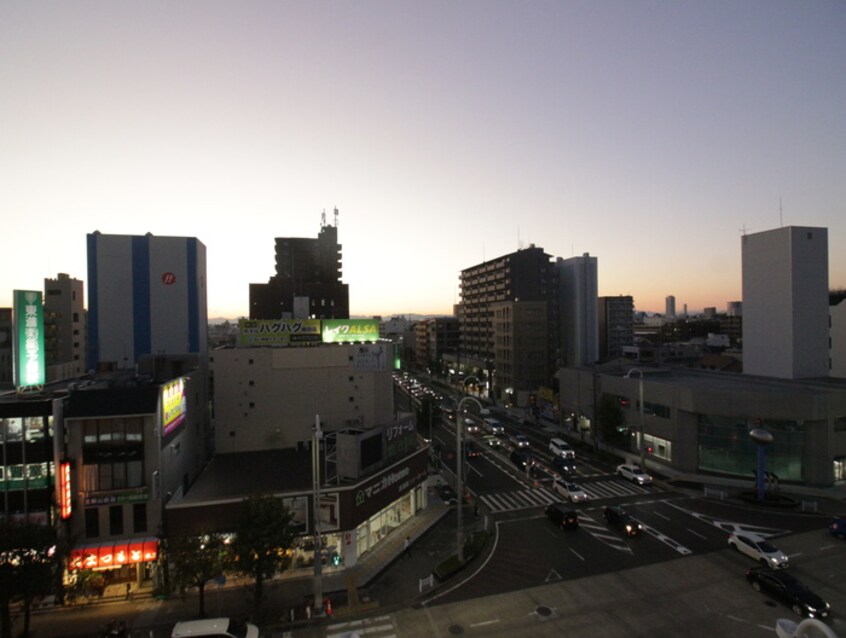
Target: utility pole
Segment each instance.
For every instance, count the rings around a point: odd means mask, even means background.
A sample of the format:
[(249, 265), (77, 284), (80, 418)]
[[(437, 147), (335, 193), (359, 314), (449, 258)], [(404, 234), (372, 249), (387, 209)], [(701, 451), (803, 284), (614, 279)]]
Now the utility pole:
[(321, 614), (323, 607), (322, 564), (322, 541), (320, 527), (320, 444), (323, 434), (320, 425), (320, 416), (316, 415), (313, 431), (312, 450), (313, 506), (314, 543), (313, 607), (315, 614)]

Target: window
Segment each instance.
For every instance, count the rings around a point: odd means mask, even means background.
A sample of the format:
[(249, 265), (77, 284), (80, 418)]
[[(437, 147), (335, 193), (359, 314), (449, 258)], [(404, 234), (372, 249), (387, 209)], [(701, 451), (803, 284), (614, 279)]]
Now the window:
[(838, 416), (840, 417), (835, 417), (834, 422), (834, 431), (837, 432), (846, 431), (846, 416)]
[(143, 533), (147, 531), (147, 510), (146, 503), (137, 503), (133, 505), (133, 533)]
[(98, 508), (90, 508), (85, 510), (85, 534), (87, 538), (95, 538), (100, 536), (99, 521), (99, 512)]
[(109, 519), (110, 535), (119, 535), (123, 534), (123, 507), (120, 505), (109, 507)]

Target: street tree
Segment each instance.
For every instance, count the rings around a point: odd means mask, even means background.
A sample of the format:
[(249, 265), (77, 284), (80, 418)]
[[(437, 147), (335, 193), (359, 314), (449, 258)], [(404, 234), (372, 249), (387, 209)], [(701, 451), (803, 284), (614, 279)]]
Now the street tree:
[(18, 597), (23, 601), (24, 617), (23, 637), (28, 636), (31, 604), (35, 597), (49, 594), (54, 583), (54, 572), (56, 565), (54, 556), (56, 539), (54, 529), (45, 526), (29, 523), (0, 522), (0, 638), (12, 638), (12, 629), (10, 603)]
[(289, 560), (287, 553), (294, 539), (294, 527), (292, 523), (292, 513), (281, 500), (271, 495), (255, 495), (246, 499), (242, 516), (239, 519), (236, 530), (236, 537), (231, 546), (232, 565), (234, 570), (254, 580), (253, 601), (255, 613), (258, 613), (262, 602), (264, 581), (288, 566)]
[(198, 616), (205, 617), (205, 587), (208, 581), (223, 575), (226, 563), (227, 547), (220, 535), (216, 534), (198, 536), (186, 536), (170, 537), (168, 544), (168, 557), (171, 563), (176, 584), (182, 589), (186, 587), (196, 587), (198, 591)]
[(625, 425), (625, 418), (618, 397), (605, 393), (601, 396), (597, 414), (598, 427), (600, 434), (601, 440), (607, 444), (616, 445), (621, 445), (625, 442), (624, 431), (620, 429)]

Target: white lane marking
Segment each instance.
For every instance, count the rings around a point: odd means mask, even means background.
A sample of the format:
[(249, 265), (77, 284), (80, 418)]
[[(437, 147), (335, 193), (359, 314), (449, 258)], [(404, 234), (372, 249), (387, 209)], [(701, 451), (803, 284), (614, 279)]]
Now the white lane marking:
[(687, 531), (695, 536), (707, 541), (709, 539), (703, 535), (687, 527)]
[(577, 557), (584, 562), (585, 560), (580, 554), (573, 549), (571, 548), (569, 548), (572, 553)]
[(493, 619), (495, 620), (484, 621), (476, 623), (471, 623), (469, 626), (472, 628), (480, 627), (498, 623), (501, 621), (498, 619)]
[(667, 516), (664, 515), (659, 512), (656, 511), (651, 513), (662, 518), (668, 521), (672, 520)]

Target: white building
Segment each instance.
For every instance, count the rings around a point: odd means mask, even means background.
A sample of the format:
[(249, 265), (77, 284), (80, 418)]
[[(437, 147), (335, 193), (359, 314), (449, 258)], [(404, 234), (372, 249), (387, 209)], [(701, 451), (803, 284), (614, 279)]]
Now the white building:
[(557, 258), (555, 266), (559, 279), (560, 347), (560, 364), (565, 367), (586, 365), (595, 363), (599, 357), (598, 298), (598, 273), (597, 258), (586, 253), (582, 256), (567, 259)]
[(203, 358), (207, 353), (207, 323), (206, 248), (197, 238), (175, 237), (108, 235), (95, 232), (87, 235), (88, 275), (89, 369), (107, 363), (118, 369), (133, 368), (142, 354), (171, 355), (198, 354)]
[(672, 295), (670, 295), (665, 298), (665, 316), (669, 318), (674, 318), (676, 315), (676, 298)]
[(215, 350), (209, 358), (214, 381), (215, 429), (215, 449), (218, 454), (301, 447), (311, 440), (315, 417), (319, 415), (322, 429), (327, 432), (348, 428), (365, 429), (390, 422), (393, 418), (393, 383), (390, 365), (393, 359), (393, 344), (386, 341), (364, 344), (330, 344), (308, 347), (258, 347)]
[(812, 227), (784, 227), (773, 230), (747, 235), (742, 238), (743, 344), (744, 374), (794, 379), (829, 376), (829, 318), (827, 229)]

